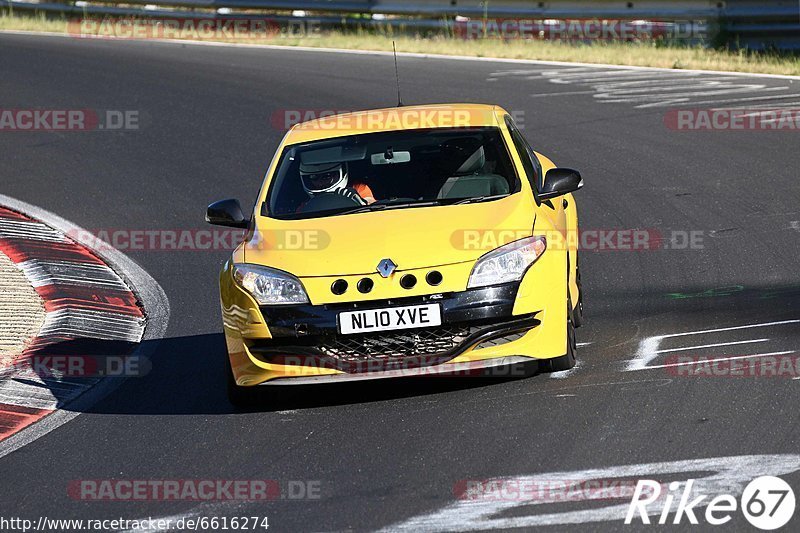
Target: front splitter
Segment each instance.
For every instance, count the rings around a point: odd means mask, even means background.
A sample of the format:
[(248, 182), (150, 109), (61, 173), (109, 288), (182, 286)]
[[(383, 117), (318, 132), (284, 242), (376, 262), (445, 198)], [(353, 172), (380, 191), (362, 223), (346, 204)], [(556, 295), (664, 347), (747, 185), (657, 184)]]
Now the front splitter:
[(536, 363), (536, 359), (523, 356), (507, 356), (503, 357), (459, 363), (448, 363), (439, 365), (405, 369), (400, 369), (352, 374), (347, 373), (297, 377), (281, 377), (266, 381), (259, 385), (266, 386), (302, 385), (372, 380), (392, 378), (431, 376), (474, 377), (513, 377), (512, 372), (494, 372), (486, 373), (486, 369), (492, 369), (524, 363)]

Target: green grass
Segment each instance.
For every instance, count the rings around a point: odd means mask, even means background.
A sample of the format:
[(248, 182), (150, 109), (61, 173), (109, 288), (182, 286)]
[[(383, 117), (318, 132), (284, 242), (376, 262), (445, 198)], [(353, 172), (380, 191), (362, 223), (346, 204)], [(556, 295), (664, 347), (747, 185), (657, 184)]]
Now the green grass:
[[(539, 40), (523, 40), (505, 41), (492, 39), (480, 40), (469, 40), (443, 35), (417, 37), (404, 34), (394, 34), (390, 31), (380, 33), (361, 31), (326, 31), (320, 34), (303, 37), (276, 36), (268, 39), (246, 39), (245, 43), (388, 51), (392, 50), (392, 40), (396, 41), (398, 51), (407, 52), (485, 57), (577, 62), (658, 67), (676, 69), (693, 69), (791, 75), (800, 75), (800, 56), (774, 53), (757, 53), (744, 50), (734, 51), (692, 47), (666, 46), (659, 42), (572, 44)], [(0, 15), (0, 29), (39, 31), (61, 33), (67, 33), (67, 20), (46, 19), (42, 16), (24, 16), (17, 13)]]

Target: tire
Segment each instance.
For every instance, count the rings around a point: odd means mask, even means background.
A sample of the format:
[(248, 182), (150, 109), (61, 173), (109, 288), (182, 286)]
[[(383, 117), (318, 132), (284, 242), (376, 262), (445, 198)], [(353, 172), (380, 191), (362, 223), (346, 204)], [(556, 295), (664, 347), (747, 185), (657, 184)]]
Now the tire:
[(572, 321), (576, 329), (584, 325), (583, 308), (583, 292), (579, 265), (576, 269), (576, 283), (578, 287), (578, 302), (574, 309), (571, 310)]
[[(572, 321), (571, 315), (568, 311), (567, 330), (567, 349), (565, 355), (550, 359), (545, 359), (540, 361), (540, 372), (545, 373), (564, 371), (574, 368), (576, 364), (576, 342), (575, 327)], [(571, 304), (568, 298), (568, 305), (571, 310)]]

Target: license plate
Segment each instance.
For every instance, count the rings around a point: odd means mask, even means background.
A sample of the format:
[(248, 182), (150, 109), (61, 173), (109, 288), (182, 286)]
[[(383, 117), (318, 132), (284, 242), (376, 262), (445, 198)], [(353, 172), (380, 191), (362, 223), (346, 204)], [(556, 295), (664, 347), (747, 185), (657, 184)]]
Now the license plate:
[(419, 328), (441, 325), (441, 309), (439, 304), (420, 305), (344, 312), (339, 314), (339, 326), (341, 334), (348, 334)]

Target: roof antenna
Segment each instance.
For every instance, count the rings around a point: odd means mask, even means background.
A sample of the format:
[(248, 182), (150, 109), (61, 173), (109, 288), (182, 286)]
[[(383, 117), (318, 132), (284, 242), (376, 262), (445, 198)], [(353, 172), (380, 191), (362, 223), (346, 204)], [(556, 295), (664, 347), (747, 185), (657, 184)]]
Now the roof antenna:
[(395, 69), (397, 88), (397, 92), (398, 102), (397, 107), (402, 107), (403, 105), (402, 98), (401, 100), (400, 83), (398, 70), (397, 59), (395, 42), (393, 39), (393, 49)]

